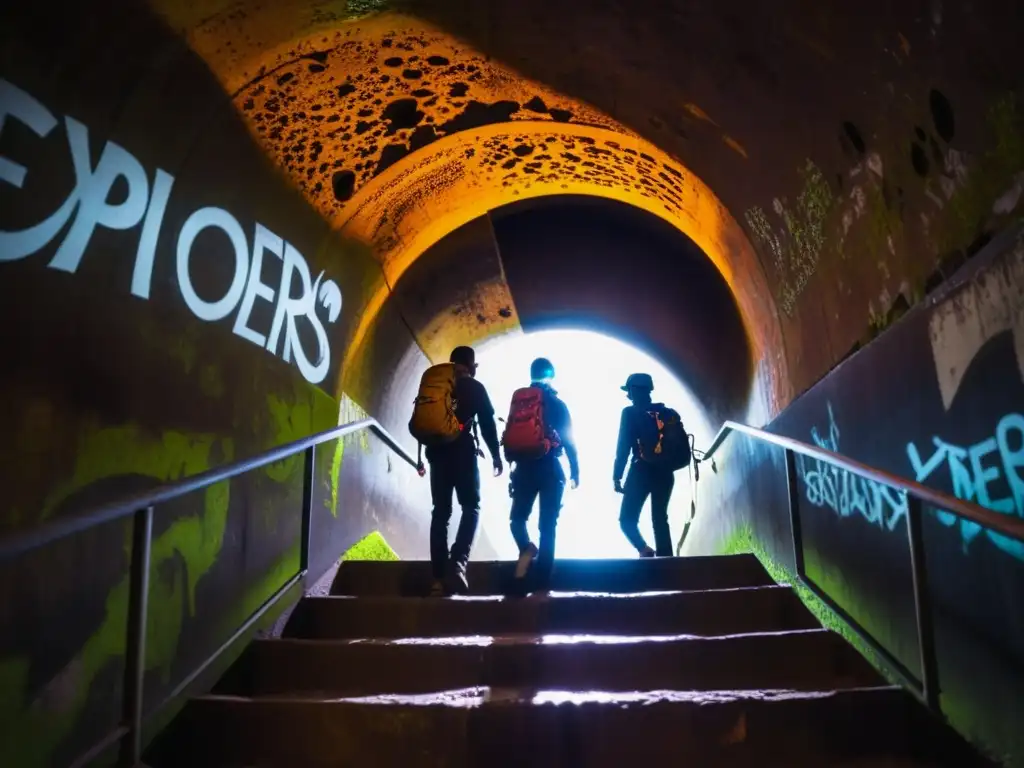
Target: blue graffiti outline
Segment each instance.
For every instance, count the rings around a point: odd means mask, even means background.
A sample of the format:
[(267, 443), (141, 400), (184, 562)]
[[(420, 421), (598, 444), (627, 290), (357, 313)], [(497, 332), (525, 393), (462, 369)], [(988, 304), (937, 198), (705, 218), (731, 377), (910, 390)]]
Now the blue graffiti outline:
[[(809, 503), (820, 508), (829, 508), (843, 518), (858, 514), (868, 522), (891, 532), (906, 521), (907, 503), (903, 493), (890, 487), (841, 469), (821, 460), (811, 460), (801, 456), (798, 460), (798, 471), (805, 485), (805, 497)], [(826, 402), (829, 420), (827, 437), (823, 438), (815, 425), (811, 429), (811, 438), (818, 447), (838, 453), (840, 433), (831, 403)]]
[[(1024, 482), (1018, 474), (1017, 467), (1024, 467), (1024, 416), (1017, 413), (1007, 413), (999, 421), (992, 435), (966, 448), (947, 442), (935, 435), (931, 439), (935, 449), (927, 461), (923, 461), (917, 447), (912, 441), (907, 443), (906, 450), (916, 481), (924, 483), (931, 474), (945, 463), (949, 469), (953, 494), (961, 499), (972, 501), (996, 512), (1024, 517)], [(962, 540), (963, 553), (967, 554), (971, 544), (983, 531), (992, 543), (1003, 552), (1018, 560), (1024, 561), (1024, 544), (946, 511), (936, 509), (936, 517), (945, 527), (958, 527)], [(1000, 469), (1012, 496), (992, 500), (989, 494), (989, 484), (1000, 477)], [(999, 466), (983, 466), (982, 460), (991, 453), (998, 453)], [(1016, 430), (1021, 447), (1014, 451), (1010, 446), (1009, 432)]]

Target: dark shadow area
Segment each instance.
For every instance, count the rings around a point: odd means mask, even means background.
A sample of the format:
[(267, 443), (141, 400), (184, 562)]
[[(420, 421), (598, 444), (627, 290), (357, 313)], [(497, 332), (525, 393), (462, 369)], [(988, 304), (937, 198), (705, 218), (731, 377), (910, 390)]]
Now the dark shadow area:
[[(0, 485), (0, 532), (9, 533), (61, 516), (78, 514), (145, 487), (177, 480), (338, 424), (337, 381), (345, 340), (364, 309), (360, 290), (381, 273), (369, 253), (343, 243), (262, 150), (210, 68), (146, 4), (127, 0), (49, 7), (18, 0), (0, 9), (0, 76), (4, 92), (0, 158), (25, 170), (23, 184), (0, 181), (0, 323), (6, 329), (0, 373)], [(0, 765), (27, 768), (66, 765), (118, 725), (126, 628), (128, 548), (124, 525), (110, 524), (58, 542), (0, 567)], [(303, 484), (300, 460), (284, 461), (157, 508), (152, 538), (144, 708), (151, 711), (297, 569)], [(339, 314), (324, 325), (332, 336), (328, 373), (315, 385), (290, 360), (235, 330), (242, 293), (231, 312), (202, 318), (185, 303), (177, 257), (187, 223), (201, 208), (217, 208), (237, 226), (244, 249), (213, 227), (194, 238), (186, 270), (201, 303), (221, 302), (250, 268), (259, 224), (298, 251), (314, 281), (321, 272), (345, 294)], [(374, 491), (384, 490), (393, 475), (366, 469), (368, 451), (350, 451), (344, 462), (332, 444), (317, 453), (313, 563), (324, 571), (350, 543), (377, 529), (398, 543), (412, 526), (397, 502), (370, 509), (363, 481), (375, 472)], [(71, 213), (44, 241), (18, 252), (9, 234), (28, 230), (63, 210)], [(247, 323), (258, 335), (270, 335), (275, 303), (258, 296)], [(281, 296), (283, 261), (266, 252), (260, 281)], [(147, 248), (153, 259), (145, 297), (133, 292), (135, 270)], [(307, 316), (297, 322), (296, 337), (312, 360), (319, 349)], [(70, 240), (81, 246), (80, 260), (67, 270), (52, 264)], [(375, 338), (379, 346), (406, 349), (409, 335), (403, 327)], [(170, 176), (173, 180), (160, 208), (157, 182)], [(293, 279), (290, 297), (303, 290)]]
[(743, 413), (753, 380), (750, 346), (734, 297), (717, 269), (692, 242), (667, 222), (631, 206), (594, 197), (550, 196), (511, 205), (492, 213), (504, 270), (525, 332), (551, 328), (584, 327), (617, 337), (657, 357), (687, 383), (708, 412), (711, 422)]

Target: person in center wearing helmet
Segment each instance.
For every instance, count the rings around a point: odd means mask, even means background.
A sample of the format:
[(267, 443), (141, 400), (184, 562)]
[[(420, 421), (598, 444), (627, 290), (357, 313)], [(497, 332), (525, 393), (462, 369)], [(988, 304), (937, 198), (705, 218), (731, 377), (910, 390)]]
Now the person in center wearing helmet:
[[(674, 484), (673, 472), (641, 460), (640, 449), (641, 431), (652, 407), (664, 405), (652, 403), (653, 380), (648, 373), (635, 373), (628, 376), (626, 384), (620, 388), (626, 392), (631, 404), (622, 410), (613, 473), (614, 490), (623, 495), (619, 520), (622, 531), (641, 557), (670, 557), (673, 553), (668, 517), (668, 507)], [(640, 533), (638, 523), (641, 511), (649, 495), (651, 499), (651, 513), (656, 549), (651, 548)], [(624, 488), (621, 479), (628, 459), (630, 464)]]
[[(543, 593), (549, 590), (555, 550), (556, 530), (566, 479), (559, 457), (564, 453), (569, 463), (571, 487), (575, 489), (579, 483), (579, 466), (569, 410), (551, 386), (555, 373), (553, 364), (545, 358), (537, 358), (530, 366), (531, 385), (514, 394), (503, 442), (507, 460), (515, 463), (512, 486), (511, 531), (520, 553), (516, 566), (512, 591), (513, 595), (524, 595), (528, 592)], [(539, 547), (531, 542), (527, 529), (527, 521), (539, 496)]]

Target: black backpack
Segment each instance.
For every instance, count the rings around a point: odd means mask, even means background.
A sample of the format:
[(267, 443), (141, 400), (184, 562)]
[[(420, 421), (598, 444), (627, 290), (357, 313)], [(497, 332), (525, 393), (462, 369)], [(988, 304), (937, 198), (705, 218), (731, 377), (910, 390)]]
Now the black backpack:
[(653, 403), (645, 408), (634, 406), (637, 414), (638, 424), (637, 452), (641, 460), (656, 467), (673, 472), (688, 466), (692, 458), (689, 437), (677, 412), (661, 403)]

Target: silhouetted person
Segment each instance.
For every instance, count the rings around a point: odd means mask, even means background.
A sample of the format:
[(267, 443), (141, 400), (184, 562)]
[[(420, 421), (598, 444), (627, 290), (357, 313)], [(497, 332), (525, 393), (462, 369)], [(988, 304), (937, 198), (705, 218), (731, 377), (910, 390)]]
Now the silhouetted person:
[[(466, 568), (479, 520), (480, 502), (480, 477), (476, 458), (483, 455), (474, 436), (474, 422), (478, 425), (492, 458), (495, 477), (504, 471), (494, 419), (494, 410), (485, 387), (475, 379), (477, 367), (474, 349), (461, 345), (452, 351), (449, 364), (436, 365), (424, 372), (409, 431), (425, 446), (430, 469), (430, 486), (433, 505), (430, 532), (430, 549), (432, 576), (431, 595), (438, 596), (448, 593), (464, 593), (468, 591)], [(448, 525), (453, 511), (452, 500), (453, 490), (462, 510), (459, 526), (449, 554)]]
[[(555, 552), (557, 523), (565, 486), (565, 475), (559, 458), (564, 452), (569, 462), (571, 484), (574, 489), (579, 485), (579, 466), (569, 410), (551, 386), (554, 370), (552, 362), (538, 357), (530, 366), (531, 385), (515, 391), (503, 440), (506, 460), (516, 463), (512, 476), (512, 503), (510, 528), (520, 552), (516, 567), (513, 593), (521, 595), (529, 591), (542, 592), (549, 590)], [(526, 524), (539, 497), (540, 548), (531, 542)]]
[[(688, 438), (677, 413), (662, 403), (652, 403), (653, 380), (648, 373), (630, 374), (623, 388), (632, 404), (622, 410), (613, 473), (615, 491), (623, 494), (620, 515), (620, 528), (641, 557), (673, 556), (668, 518), (668, 507), (674, 484), (674, 471), (687, 465), (692, 458)], [(639, 531), (638, 522), (644, 504), (649, 495), (651, 499), (651, 510), (656, 549), (651, 549)], [(620, 478), (632, 453), (624, 489)]]

